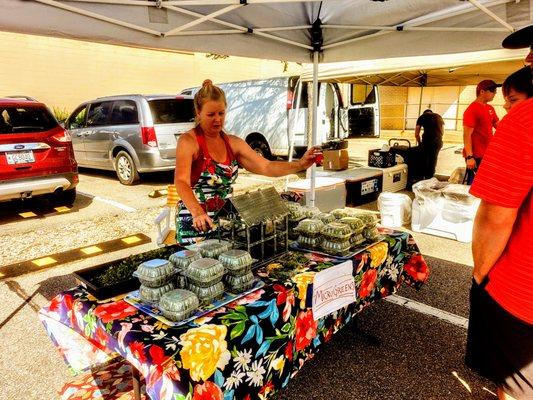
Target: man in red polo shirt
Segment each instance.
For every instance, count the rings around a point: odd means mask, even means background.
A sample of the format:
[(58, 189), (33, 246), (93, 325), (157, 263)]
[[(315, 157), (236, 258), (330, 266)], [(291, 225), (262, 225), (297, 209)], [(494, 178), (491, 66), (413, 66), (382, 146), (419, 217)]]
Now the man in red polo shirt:
[(499, 119), (493, 107), (489, 104), (494, 98), (498, 85), (492, 80), (483, 80), (476, 86), (476, 100), (470, 104), (463, 114), (463, 126), (464, 154), (467, 169), (476, 169), (479, 165), (485, 153), (487, 147), (493, 135), (493, 130), (497, 125)]
[[(470, 191), (482, 200), (475, 218), (472, 247), (474, 261), (473, 280), (470, 296), (470, 314), (465, 362), (474, 370), (498, 384), (498, 399), (533, 399), (533, 77), (532, 69), (526, 67), (510, 75), (504, 82), (503, 91), (510, 110), (500, 123), (486, 153)], [(506, 47), (514, 46), (524, 47), (533, 45), (533, 25), (514, 33), (502, 43)], [(526, 61), (532, 57), (531, 52)]]

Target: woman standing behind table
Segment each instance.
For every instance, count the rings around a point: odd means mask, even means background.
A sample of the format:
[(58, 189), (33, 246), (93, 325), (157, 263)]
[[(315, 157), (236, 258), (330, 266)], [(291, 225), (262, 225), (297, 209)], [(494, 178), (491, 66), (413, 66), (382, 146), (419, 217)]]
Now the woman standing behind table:
[(251, 172), (271, 177), (278, 177), (305, 170), (314, 163), (316, 147), (309, 148), (300, 160), (291, 162), (267, 160), (258, 154), (242, 139), (225, 133), (223, 129), (227, 104), (224, 92), (209, 80), (205, 80), (194, 98), (194, 104), (196, 115), (196, 127), (181, 135), (178, 141), (176, 153), (175, 184), (180, 200), (177, 207), (176, 220), (176, 238), (179, 244), (193, 244), (203, 239), (207, 233), (216, 228), (213, 219), (231, 195), (233, 190), (232, 185), (238, 176), (238, 167), (241, 166)]

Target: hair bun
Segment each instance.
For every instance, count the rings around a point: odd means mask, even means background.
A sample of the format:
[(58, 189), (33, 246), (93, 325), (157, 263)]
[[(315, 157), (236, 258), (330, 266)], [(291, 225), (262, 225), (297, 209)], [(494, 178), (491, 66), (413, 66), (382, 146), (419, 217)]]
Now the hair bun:
[(213, 82), (209, 79), (207, 79), (203, 81), (202, 86), (203, 87), (212, 86), (213, 84)]

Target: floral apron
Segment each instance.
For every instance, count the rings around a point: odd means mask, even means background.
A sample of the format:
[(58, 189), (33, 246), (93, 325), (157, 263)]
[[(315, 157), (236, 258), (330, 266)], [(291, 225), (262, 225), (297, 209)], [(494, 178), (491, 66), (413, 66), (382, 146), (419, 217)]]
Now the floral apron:
[[(230, 198), (233, 190), (232, 185), (238, 177), (238, 164), (233, 154), (226, 134), (221, 133), (223, 139), (226, 145), (227, 153), (227, 162), (229, 159), (229, 164), (219, 163), (212, 159), (208, 151), (203, 133), (198, 129), (195, 130), (197, 140), (203, 155), (203, 159), (200, 177), (192, 188), (195, 195), (201, 206), (206, 212), (209, 217), (216, 223), (216, 215), (223, 207), (227, 199)], [(193, 244), (198, 242), (204, 240), (206, 236), (213, 236), (216, 232), (216, 228), (206, 232), (198, 232), (193, 225), (193, 217), (182, 201), (179, 201), (177, 205), (176, 220), (176, 238), (177, 242), (184, 245)]]

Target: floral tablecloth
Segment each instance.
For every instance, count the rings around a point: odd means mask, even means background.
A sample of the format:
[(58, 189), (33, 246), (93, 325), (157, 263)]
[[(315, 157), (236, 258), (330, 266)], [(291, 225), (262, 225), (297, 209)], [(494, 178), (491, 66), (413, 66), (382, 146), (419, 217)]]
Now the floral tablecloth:
[(74, 373), (79, 373), (119, 355), (133, 365), (145, 379), (147, 394), (153, 399), (195, 399), (199, 400), (264, 399), (285, 386), (307, 360), (313, 357), (322, 343), (330, 340), (334, 333), (351, 321), (352, 317), (364, 307), (379, 299), (393, 293), (402, 282), (419, 288), (428, 278), (429, 270), (414, 241), (408, 233), (386, 230), (385, 240), (354, 256), (353, 264), (357, 293), (356, 302), (315, 322), (307, 296), (307, 286), (312, 283), (315, 272), (339, 261), (333, 259), (308, 253), (309, 263), (305, 269), (285, 281), (277, 279), (265, 269), (258, 272), (267, 283), (263, 288), (195, 320), (188, 325), (172, 328), (155, 319), (140, 312), (121, 298), (99, 301), (79, 286), (59, 294), (39, 314), (48, 334)]

